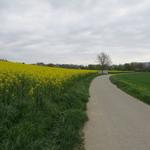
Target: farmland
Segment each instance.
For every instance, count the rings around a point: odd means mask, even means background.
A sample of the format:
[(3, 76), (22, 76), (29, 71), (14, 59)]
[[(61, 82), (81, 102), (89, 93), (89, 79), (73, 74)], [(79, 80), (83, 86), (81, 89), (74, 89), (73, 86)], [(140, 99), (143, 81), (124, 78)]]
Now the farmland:
[(140, 72), (142, 73), (137, 73), (123, 74), (115, 75), (111, 77), (111, 81), (115, 84), (120, 88), (128, 93), (133, 96), (136, 97), (142, 101), (148, 104), (150, 104), (150, 73), (148, 72)]
[(96, 71), (65, 69), (56, 68), (33, 66), (35, 65), (26, 65), (17, 63), (5, 62), (0, 62), (0, 150), (30, 150), (28, 149), (37, 150), (71, 150), (75, 147), (79, 149), (82, 142), (82, 137), (80, 131), (84, 123), (88, 119), (85, 112), (86, 108), (86, 103), (88, 100), (88, 88), (91, 81), (96, 75)]

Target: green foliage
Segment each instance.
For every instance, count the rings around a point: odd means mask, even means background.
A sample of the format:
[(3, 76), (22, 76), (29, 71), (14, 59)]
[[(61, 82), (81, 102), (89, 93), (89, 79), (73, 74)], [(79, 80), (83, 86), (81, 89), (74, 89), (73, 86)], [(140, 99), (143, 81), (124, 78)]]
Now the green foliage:
[(148, 104), (150, 104), (150, 73), (148, 72), (142, 72), (140, 73), (134, 73), (126, 74), (122, 74), (111, 76), (111, 78), (110, 78), (113, 83), (117, 85), (117, 86), (131, 95), (136, 97), (142, 101)]
[[(67, 80), (63, 83), (63, 87), (57, 86), (52, 89), (48, 84), (38, 87), (34, 87), (34, 94), (32, 93), (31, 88), (34, 84), (34, 80), (32, 78), (21, 75), (19, 77), (20, 84), (14, 80), (14, 88), (8, 85), (6, 85), (9, 89), (0, 93), (4, 96), (0, 101), (0, 150), (72, 150), (76, 147), (77, 149), (82, 143), (81, 129), (87, 119), (87, 117), (85, 113), (86, 103), (88, 99), (88, 92), (89, 84), (96, 75), (91, 73), (80, 76), (76, 76)], [(43, 90), (47, 88), (51, 89), (51, 93), (48, 93), (48, 90)], [(10, 92), (12, 89), (16, 92)], [(12, 95), (12, 93), (15, 93), (16, 95)]]

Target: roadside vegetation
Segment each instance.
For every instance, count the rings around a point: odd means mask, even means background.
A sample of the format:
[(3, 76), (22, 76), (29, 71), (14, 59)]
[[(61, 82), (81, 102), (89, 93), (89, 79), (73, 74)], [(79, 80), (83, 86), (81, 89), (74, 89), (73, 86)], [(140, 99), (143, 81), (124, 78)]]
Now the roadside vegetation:
[(86, 104), (88, 100), (88, 91), (89, 85), (91, 81), (96, 75), (96, 71), (81, 70), (53, 68), (41, 67), (37, 66), (20, 64), (7, 62), (0, 62), (0, 150), (67, 150), (80, 149), (82, 142), (82, 134), (81, 130), (86, 120), (87, 120), (87, 116), (85, 112), (86, 108)]
[(115, 84), (120, 88), (131, 95), (135, 97), (148, 104), (150, 104), (150, 72), (138, 72), (140, 73), (135, 73), (114, 75), (110, 77), (111, 81)]

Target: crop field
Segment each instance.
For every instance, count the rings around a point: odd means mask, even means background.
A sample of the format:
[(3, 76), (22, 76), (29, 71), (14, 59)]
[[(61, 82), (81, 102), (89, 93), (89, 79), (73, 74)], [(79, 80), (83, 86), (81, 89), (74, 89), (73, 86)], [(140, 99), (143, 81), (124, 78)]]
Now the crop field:
[(111, 70), (107, 72), (110, 74), (114, 74), (127, 73), (132, 73), (132, 71), (125, 71), (115, 70)]
[(150, 72), (141, 72), (139, 73), (122, 74), (112, 76), (111, 79), (112, 82), (114, 83), (123, 90), (130, 94), (131, 95), (138, 98), (139, 99), (144, 102), (148, 104), (150, 104)]
[(0, 150), (71, 150), (75, 148), (80, 148), (82, 141), (82, 137), (80, 131), (83, 125), (87, 118), (85, 111), (86, 107), (86, 103), (88, 100), (88, 88), (91, 81), (96, 75), (96, 71), (83, 70), (67, 69), (44, 67), (7, 62), (0, 61)]

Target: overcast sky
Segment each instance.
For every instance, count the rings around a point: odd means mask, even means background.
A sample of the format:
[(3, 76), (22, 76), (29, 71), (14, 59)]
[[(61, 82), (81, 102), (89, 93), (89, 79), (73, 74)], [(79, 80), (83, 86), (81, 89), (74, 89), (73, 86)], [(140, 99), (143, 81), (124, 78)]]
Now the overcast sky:
[(27, 63), (43, 62), (48, 63), (70, 63), (83, 64), (96, 63), (96, 55), (102, 51), (107, 53), (111, 56), (113, 63), (117, 64), (121, 63), (137, 61), (150, 61), (150, 0), (0, 0), (0, 58), (5, 58), (14, 61), (23, 61)]

